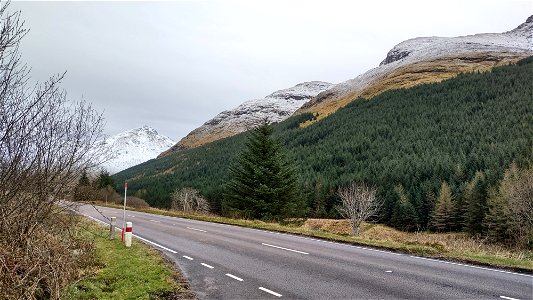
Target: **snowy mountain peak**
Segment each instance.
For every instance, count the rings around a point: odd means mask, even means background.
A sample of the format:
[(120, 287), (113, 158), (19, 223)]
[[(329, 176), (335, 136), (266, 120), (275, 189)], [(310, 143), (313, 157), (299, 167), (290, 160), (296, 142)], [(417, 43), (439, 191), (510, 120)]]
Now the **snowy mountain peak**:
[(110, 157), (101, 167), (113, 174), (146, 161), (157, 157), (158, 154), (172, 146), (175, 142), (167, 137), (158, 134), (156, 130), (148, 125), (120, 133), (98, 142), (95, 150), (101, 151)]
[(488, 33), (465, 36), (453, 37), (420, 37), (407, 40), (402, 42), (391, 49), (384, 60), (380, 64), (380, 66), (385, 65), (408, 58), (409, 60), (425, 58), (430, 56), (457, 55), (475, 52), (498, 51), (506, 51), (510, 49), (521, 50), (533, 50), (533, 14), (523, 23), (516, 28), (510, 31), (502, 33)]
[(291, 99), (296, 100), (309, 99), (315, 96), (319, 93), (332, 87), (332, 84), (330, 83), (319, 81), (312, 81), (298, 84), (293, 87), (277, 91), (265, 97), (265, 98), (284, 99), (286, 100)]

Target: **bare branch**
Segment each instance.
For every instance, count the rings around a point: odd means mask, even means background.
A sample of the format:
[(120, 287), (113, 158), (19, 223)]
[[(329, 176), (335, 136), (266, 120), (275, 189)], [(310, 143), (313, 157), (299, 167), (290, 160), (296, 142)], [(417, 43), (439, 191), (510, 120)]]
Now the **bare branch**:
[(342, 216), (350, 220), (352, 227), (352, 233), (358, 236), (360, 224), (378, 213), (382, 205), (382, 201), (376, 198), (376, 189), (363, 184), (353, 183), (350, 186), (339, 188), (337, 194), (340, 198), (342, 202), (341, 206), (337, 207), (337, 209)]

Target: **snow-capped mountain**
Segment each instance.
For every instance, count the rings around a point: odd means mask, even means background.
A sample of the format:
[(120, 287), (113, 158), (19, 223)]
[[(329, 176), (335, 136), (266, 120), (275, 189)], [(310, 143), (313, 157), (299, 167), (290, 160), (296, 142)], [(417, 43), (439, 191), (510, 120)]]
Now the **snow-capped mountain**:
[(100, 166), (111, 174), (113, 174), (146, 161), (157, 157), (163, 151), (171, 147), (176, 143), (167, 137), (158, 134), (156, 130), (148, 126), (143, 127), (130, 130), (123, 132), (96, 143), (94, 151), (99, 151), (96, 153), (103, 153), (108, 160)]
[(313, 81), (299, 84), (290, 88), (277, 91), (261, 99), (248, 100), (232, 110), (222, 112), (196, 129), (191, 132), (177, 144), (166, 152), (161, 154), (163, 156), (178, 150), (196, 147), (208, 143), (243, 132), (258, 125), (265, 118), (272, 122), (278, 122), (286, 119), (292, 115), (296, 110), (313, 97), (323, 91), (327, 90), (333, 86), (333, 84), (319, 81)]
[(533, 16), (530, 16), (525, 22), (513, 30), (502, 33), (489, 33), (455, 37), (420, 37), (407, 40), (397, 45), (389, 51), (386, 57), (379, 66), (355, 78), (339, 84), (332, 88), (319, 94), (304, 105), (295, 113), (308, 112), (318, 113), (320, 118), (332, 113), (358, 97), (369, 98), (389, 89), (410, 87), (419, 84), (439, 81), (453, 77), (462, 72), (483, 71), (489, 70), (495, 66), (512, 63), (533, 54)]

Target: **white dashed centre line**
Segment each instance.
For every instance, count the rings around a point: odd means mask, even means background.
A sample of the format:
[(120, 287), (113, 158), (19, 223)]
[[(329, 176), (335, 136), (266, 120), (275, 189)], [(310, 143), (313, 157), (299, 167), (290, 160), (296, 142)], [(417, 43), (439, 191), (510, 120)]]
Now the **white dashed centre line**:
[(275, 248), (284, 250), (293, 252), (302, 254), (306, 255), (310, 254), (309, 253), (301, 251), (291, 249), (282, 247), (269, 244), (263, 243), (262, 244), (262, 245)]
[(273, 295), (277, 297), (282, 297), (282, 295), (280, 294), (270, 290), (263, 287), (259, 287), (259, 289), (263, 291)]
[(213, 269), (214, 267), (210, 265), (203, 263), (200, 264), (208, 268)]
[(187, 229), (203, 232), (207, 232), (207, 231), (200, 229), (198, 229), (190, 227), (186, 227)]
[(194, 261), (194, 259), (188, 256), (182, 256), (185, 258), (192, 261), (193, 259)]
[(386, 270), (388, 271), (384, 271), (387, 273), (392, 273), (392, 270)]
[(242, 282), (243, 280), (243, 279), (228, 273), (224, 275), (226, 275), (227, 276), (234, 279)]
[(152, 222), (157, 223), (162, 223), (160, 221), (154, 220), (149, 220)]
[(503, 296), (500, 296), (500, 298), (510, 300), (520, 300), (520, 299)]

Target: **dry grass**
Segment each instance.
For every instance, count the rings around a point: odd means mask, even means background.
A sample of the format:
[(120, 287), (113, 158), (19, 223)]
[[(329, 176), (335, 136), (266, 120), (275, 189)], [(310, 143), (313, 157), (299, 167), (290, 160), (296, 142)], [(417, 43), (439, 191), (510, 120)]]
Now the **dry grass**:
[[(433, 248), (442, 253), (465, 253), (478, 256), (492, 256), (504, 259), (532, 259), (530, 252), (513, 249), (499, 245), (491, 244), (479, 239), (472, 238), (463, 233), (442, 233), (420, 232), (403, 232), (387, 226), (379, 224), (371, 224), (365, 223), (359, 236), (360, 239), (384, 242), (390, 242), (423, 246)], [(351, 227), (348, 220), (314, 219), (309, 219), (301, 226), (307, 230), (312, 230), (347, 236), (351, 234)]]

